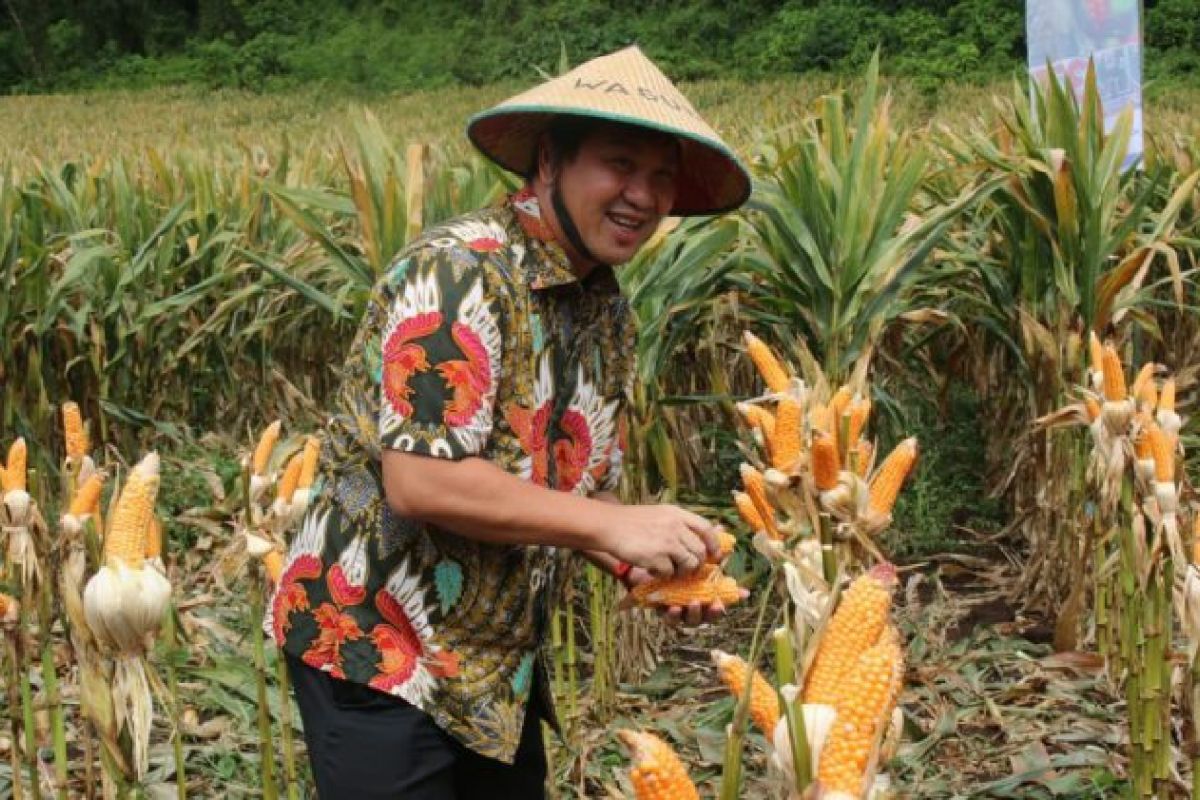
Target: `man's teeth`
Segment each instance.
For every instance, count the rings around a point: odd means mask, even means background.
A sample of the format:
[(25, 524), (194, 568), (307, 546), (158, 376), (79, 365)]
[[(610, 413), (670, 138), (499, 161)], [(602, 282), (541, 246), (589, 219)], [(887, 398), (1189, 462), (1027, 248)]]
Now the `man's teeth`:
[(633, 229), (640, 227), (641, 223), (638, 219), (613, 214), (609, 216), (614, 222), (624, 228)]

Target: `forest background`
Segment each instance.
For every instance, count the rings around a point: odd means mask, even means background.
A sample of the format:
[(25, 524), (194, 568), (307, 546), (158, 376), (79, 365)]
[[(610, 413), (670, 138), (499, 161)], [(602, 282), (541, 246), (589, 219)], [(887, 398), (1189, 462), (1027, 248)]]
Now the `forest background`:
[[(948, 81), (985, 83), (1010, 74), (1025, 63), (1024, 4), (1021, 0), (763, 0), (670, 2), (666, 0), (548, 0), (428, 0), (424, 2), (335, 0), (0, 0), (0, 94), (139, 88), (177, 84), (270, 91), (303, 86), (368, 92), (399, 92), (527, 80), (535, 68), (553, 72), (565, 52), (572, 64), (636, 41), (677, 80), (736, 78), (750, 80), (817, 71), (858, 72), (878, 45), (883, 50), (886, 72), (908, 78), (929, 94)], [(1200, 0), (1145, 1), (1146, 72), (1151, 91), (1200, 82)], [(1093, 0), (1100, 13), (1120, 0)]]

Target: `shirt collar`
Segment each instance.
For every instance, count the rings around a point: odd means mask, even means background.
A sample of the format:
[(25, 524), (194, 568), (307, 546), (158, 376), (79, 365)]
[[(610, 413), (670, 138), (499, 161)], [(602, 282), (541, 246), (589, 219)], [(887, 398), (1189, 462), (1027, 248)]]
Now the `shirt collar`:
[(607, 287), (615, 281), (611, 267), (602, 265), (593, 269), (582, 282), (571, 268), (569, 258), (542, 215), (539, 201), (531, 186), (527, 185), (508, 197), (517, 223), (527, 238), (530, 252), (525, 260), (525, 275), (532, 289), (537, 290), (546, 289), (573, 283), (580, 283), (584, 288)]

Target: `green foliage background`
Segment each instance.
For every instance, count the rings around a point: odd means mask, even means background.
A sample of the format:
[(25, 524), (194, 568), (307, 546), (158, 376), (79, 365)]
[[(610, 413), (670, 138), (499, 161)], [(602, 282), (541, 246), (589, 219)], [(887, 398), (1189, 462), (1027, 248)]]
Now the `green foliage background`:
[[(564, 50), (573, 63), (630, 43), (638, 43), (675, 78), (693, 80), (717, 77), (759, 78), (813, 71), (856, 72), (881, 45), (887, 71), (912, 78), (931, 91), (948, 79), (986, 81), (1021, 67), (1025, 55), (1023, 0), (763, 0), (674, 2), (670, 0), (426, 0), (420, 4), (396, 0), (100, 0), (84, 3), (67, 0), (0, 0), (0, 93), (139, 87), (180, 83), (265, 90), (317, 84), (377, 93), (526, 79), (534, 67), (553, 72)], [(1148, 0), (1144, 5), (1148, 75), (1153, 79), (1200, 81), (1200, 0)]]

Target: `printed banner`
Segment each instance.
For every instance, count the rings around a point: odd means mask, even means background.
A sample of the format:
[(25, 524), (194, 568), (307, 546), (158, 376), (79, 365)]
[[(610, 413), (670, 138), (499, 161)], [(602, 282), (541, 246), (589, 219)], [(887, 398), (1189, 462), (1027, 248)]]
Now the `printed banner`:
[(1142, 46), (1139, 1), (1135, 0), (1027, 0), (1028, 69), (1035, 79), (1044, 79), (1048, 61), (1059, 76), (1069, 79), (1078, 98), (1082, 97), (1089, 57), (1095, 61), (1098, 88), (1105, 116), (1106, 129), (1110, 130), (1121, 110), (1131, 106), (1133, 110), (1133, 127), (1129, 150), (1124, 163), (1127, 168), (1140, 160), (1143, 152), (1142, 81)]

